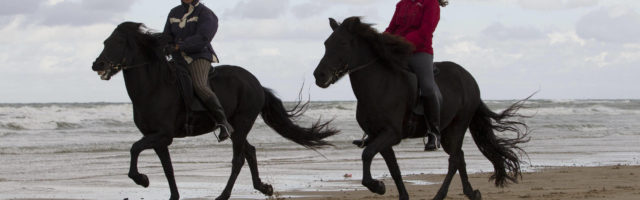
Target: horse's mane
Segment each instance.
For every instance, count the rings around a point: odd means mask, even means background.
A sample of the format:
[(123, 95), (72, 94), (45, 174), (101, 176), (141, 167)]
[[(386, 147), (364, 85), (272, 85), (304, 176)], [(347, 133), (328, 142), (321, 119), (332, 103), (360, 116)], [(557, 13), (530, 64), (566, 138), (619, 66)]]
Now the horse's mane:
[(160, 67), (161, 73), (165, 75), (165, 80), (172, 80), (172, 71), (169, 63), (166, 58), (166, 55), (164, 51), (164, 47), (168, 44), (169, 40), (164, 34), (160, 33), (153, 32), (147, 28), (143, 23), (129, 22), (124, 22), (117, 26), (116, 31), (122, 33), (128, 37), (127, 40), (135, 43), (135, 47), (151, 62), (150, 65), (155, 65)]
[(372, 27), (372, 24), (362, 23), (360, 17), (352, 17), (345, 19), (341, 25), (343, 27), (349, 32), (366, 41), (377, 55), (385, 64), (387, 66), (397, 69), (408, 69), (407, 60), (414, 50), (414, 46), (405, 39), (399, 36), (391, 34), (382, 34)]
[(141, 23), (129, 22), (124, 22), (119, 25), (115, 30), (123, 33), (132, 39), (145, 56), (148, 56), (149, 59), (160, 60), (166, 60), (161, 58), (165, 57), (164, 56), (162, 51), (164, 46), (168, 44), (168, 40), (166, 40), (162, 33), (155, 33), (147, 29), (145, 25)]

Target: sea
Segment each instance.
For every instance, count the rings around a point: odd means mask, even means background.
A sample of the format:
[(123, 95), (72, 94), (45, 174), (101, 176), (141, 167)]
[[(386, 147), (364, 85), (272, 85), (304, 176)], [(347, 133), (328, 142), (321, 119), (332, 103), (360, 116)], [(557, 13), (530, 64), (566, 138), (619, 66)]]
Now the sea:
[[(45, 103), (41, 104), (0, 104), (0, 199), (167, 199), (170, 192), (159, 160), (152, 150), (143, 151), (138, 164), (141, 173), (149, 175), (151, 185), (147, 188), (139, 187), (127, 177), (130, 159), (129, 147), (142, 136), (133, 123), (132, 105), (127, 103)], [(522, 155), (524, 171), (533, 171), (548, 167), (628, 165), (640, 165), (640, 100), (530, 100), (520, 112), (531, 117), (521, 119), (531, 127), (530, 142), (523, 145), (526, 155)], [(273, 185), (275, 192), (292, 191), (333, 191), (365, 189), (358, 183), (362, 176), (361, 149), (351, 144), (352, 140), (361, 138), (363, 134), (355, 119), (356, 102), (346, 101), (342, 102), (311, 102), (308, 111), (295, 122), (305, 127), (319, 120), (331, 120), (334, 127), (341, 130), (340, 134), (327, 139), (335, 146), (315, 151), (307, 149), (283, 138), (258, 119), (248, 137), (249, 142), (256, 146), (259, 169), (262, 181)], [(220, 194), (226, 183), (231, 170), (232, 149), (230, 141), (218, 142), (212, 133), (201, 136), (174, 140), (170, 148), (176, 178), (182, 199), (213, 199)], [(446, 172), (448, 156), (444, 151), (423, 152), (423, 139), (409, 139), (394, 147), (403, 174), (441, 174)], [(463, 147), (469, 172), (489, 172), (493, 170), (490, 162), (479, 152), (468, 132)], [(248, 166), (245, 165), (233, 190), (232, 199), (265, 199), (266, 197), (253, 189)], [(389, 172), (379, 154), (373, 162), (372, 173), (376, 178), (389, 178)], [(510, 100), (490, 100), (484, 102), (497, 113), (516, 101)], [(421, 180), (404, 180), (410, 184), (436, 184)], [(513, 137), (513, 133), (498, 133), (503, 137)]]

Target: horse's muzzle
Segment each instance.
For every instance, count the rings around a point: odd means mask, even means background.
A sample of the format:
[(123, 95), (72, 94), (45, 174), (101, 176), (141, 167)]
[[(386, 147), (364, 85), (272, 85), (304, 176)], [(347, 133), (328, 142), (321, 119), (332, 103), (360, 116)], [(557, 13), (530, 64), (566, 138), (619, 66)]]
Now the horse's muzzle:
[(320, 75), (315, 75), (316, 83), (317, 86), (321, 88), (328, 88), (332, 83), (333, 78), (332, 76)]

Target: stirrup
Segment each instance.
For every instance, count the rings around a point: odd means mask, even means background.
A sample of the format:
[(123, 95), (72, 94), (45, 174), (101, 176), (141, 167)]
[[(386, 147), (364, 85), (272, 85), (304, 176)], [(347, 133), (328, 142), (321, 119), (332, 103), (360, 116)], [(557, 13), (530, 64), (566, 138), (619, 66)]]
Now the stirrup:
[(435, 138), (436, 149), (440, 149), (441, 147), (441, 136), (439, 136), (436, 134), (432, 132), (429, 132), (426, 134), (431, 135)]

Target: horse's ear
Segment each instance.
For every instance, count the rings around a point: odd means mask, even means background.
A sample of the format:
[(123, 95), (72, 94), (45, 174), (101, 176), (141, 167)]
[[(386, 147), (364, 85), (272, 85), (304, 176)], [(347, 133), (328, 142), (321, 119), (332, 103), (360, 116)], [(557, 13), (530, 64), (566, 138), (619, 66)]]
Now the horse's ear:
[(335, 19), (331, 18), (329, 18), (331, 28), (335, 31), (340, 25), (338, 23)]

